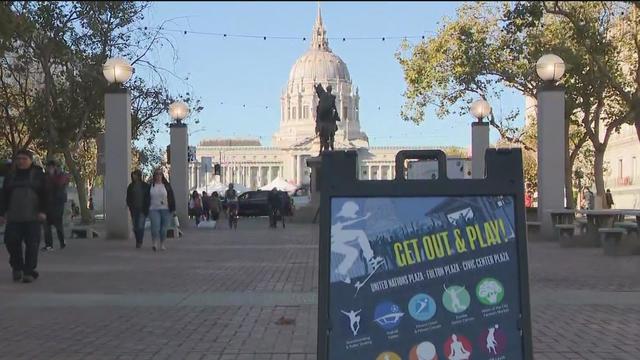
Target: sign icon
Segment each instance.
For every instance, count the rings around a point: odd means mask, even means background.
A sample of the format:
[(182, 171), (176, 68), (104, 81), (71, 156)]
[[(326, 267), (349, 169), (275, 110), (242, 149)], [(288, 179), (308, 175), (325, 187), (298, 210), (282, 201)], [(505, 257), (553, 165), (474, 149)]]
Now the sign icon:
[(438, 360), (437, 352), (436, 351), (436, 347), (430, 342), (423, 342), (413, 347), (411, 351), (409, 356), (410, 360)]
[(402, 360), (400, 357), (400, 356), (393, 352), (384, 352), (382, 353), (376, 357), (376, 360)]
[(445, 290), (443, 294), (442, 299), (444, 305), (447, 310), (453, 313), (460, 313), (465, 311), (469, 307), (470, 303), (470, 296), (467, 290), (463, 287), (456, 285), (451, 286), (447, 288), (446, 285), (443, 285), (444, 289)]
[(401, 319), (404, 314), (397, 305), (391, 302), (382, 302), (376, 306), (375, 313), (375, 320), (373, 320), (384, 329), (387, 330), (391, 330), (395, 328), (399, 325)]
[[(385, 263), (383, 258), (375, 256), (368, 238), (365, 232), (359, 229), (345, 228), (369, 218), (371, 213), (361, 216), (358, 215), (359, 207), (354, 201), (349, 201), (344, 203), (340, 211), (336, 216), (339, 220), (332, 224), (331, 229), (331, 251), (343, 255), (342, 261), (335, 272), (343, 277), (343, 282), (351, 284), (351, 280), (349, 273), (359, 256), (361, 249), (370, 269), (369, 274), (362, 282), (358, 281), (354, 286), (356, 289), (356, 295), (376, 271)], [(353, 242), (357, 243), (358, 249), (354, 246)]]
[(504, 296), (504, 288), (502, 284), (496, 279), (487, 277), (481, 280), (476, 287), (476, 294), (478, 299), (482, 304), (487, 305), (497, 305), (503, 300)]
[(362, 310), (354, 311), (352, 310), (348, 312), (341, 310), (341, 314), (342, 313), (349, 318), (350, 323), (350, 327), (353, 334), (353, 336), (357, 336), (360, 326), (360, 318), (359, 314)]
[(409, 302), (408, 307), (411, 317), (418, 321), (427, 321), (435, 315), (437, 307), (435, 300), (430, 296), (426, 294), (421, 294), (414, 295)]
[(500, 329), (498, 324), (495, 324), (482, 332), (478, 341), (484, 353), (490, 355), (501, 355), (505, 352), (506, 348), (507, 340), (506, 336), (502, 330)]
[(448, 360), (466, 360), (470, 359), (472, 351), (472, 346), (470, 341), (465, 337), (461, 335), (453, 334), (447, 339), (444, 345), (444, 352)]

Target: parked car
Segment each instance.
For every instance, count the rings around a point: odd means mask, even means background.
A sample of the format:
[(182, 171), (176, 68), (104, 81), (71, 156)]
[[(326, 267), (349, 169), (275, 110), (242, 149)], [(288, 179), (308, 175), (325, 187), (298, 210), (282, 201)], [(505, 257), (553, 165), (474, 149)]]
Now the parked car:
[(310, 198), (309, 189), (307, 188), (301, 188), (303, 187), (299, 188), (293, 193), (291, 197), (294, 203), (295, 208), (296, 208), (302, 207), (306, 205), (310, 202)]
[[(262, 216), (269, 216), (270, 212), (268, 200), (269, 191), (251, 191), (241, 194), (238, 198), (239, 208), (238, 215), (243, 217)], [(278, 193), (281, 197), (282, 204), (284, 204), (284, 216), (293, 216), (293, 201), (286, 192), (278, 191)]]

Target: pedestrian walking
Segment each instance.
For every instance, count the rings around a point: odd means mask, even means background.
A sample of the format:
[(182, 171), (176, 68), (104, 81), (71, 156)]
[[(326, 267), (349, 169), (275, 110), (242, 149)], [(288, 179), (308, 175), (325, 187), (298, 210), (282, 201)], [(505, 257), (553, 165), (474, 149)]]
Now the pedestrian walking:
[(64, 249), (66, 245), (64, 237), (63, 217), (67, 198), (67, 192), (68, 178), (60, 169), (55, 160), (51, 160), (47, 163), (46, 176), (47, 208), (46, 216), (47, 218), (44, 225), (45, 245), (41, 251), (53, 251), (53, 238), (51, 226), (55, 228), (60, 245), (60, 249)]
[(587, 194), (586, 192), (585, 196), (587, 203), (587, 208), (588, 210), (592, 210), (595, 209), (595, 194), (590, 190), (592, 189), (587, 189)]
[(268, 203), (270, 211), (269, 216), (270, 224), (270, 228), (276, 228), (278, 219), (281, 216), (283, 216), (282, 211), (282, 204), (281, 197), (278, 190), (274, 187), (268, 194)]
[(195, 221), (196, 227), (200, 222), (202, 218), (203, 212), (203, 208), (202, 199), (200, 195), (197, 191), (193, 191), (190, 202), (189, 207), (190, 208), (192, 209), (192, 213), (195, 219)]
[(614, 203), (612, 195), (610, 189), (607, 189), (605, 194), (606, 204), (607, 209), (609, 209), (613, 208)]
[(141, 248), (144, 236), (146, 219), (147, 218), (150, 205), (149, 190), (149, 185), (142, 180), (142, 172), (139, 170), (134, 170), (131, 174), (131, 182), (127, 188), (126, 201), (131, 216), (136, 243), (136, 248)]
[(146, 209), (150, 219), (151, 224), (152, 246), (153, 251), (157, 251), (159, 240), (160, 250), (166, 250), (165, 242), (168, 227), (172, 220), (176, 209), (174, 193), (170, 184), (165, 177), (162, 169), (158, 168), (154, 172), (150, 186), (148, 188), (149, 207)]
[(203, 215), (204, 220), (209, 221), (210, 219), (210, 206), (209, 208), (210, 200), (208, 195), (204, 190), (202, 193), (201, 199)]
[(218, 193), (217, 192), (213, 192), (211, 197), (210, 198), (210, 204), (209, 204), (211, 215), (211, 219), (217, 222), (219, 218), (222, 211), (222, 203)]
[(13, 280), (29, 283), (38, 278), (39, 274), (36, 270), (38, 261), (38, 252), (42, 223), (46, 220), (47, 204), (46, 179), (42, 168), (33, 165), (33, 153), (24, 149), (17, 151), (15, 159), (15, 167), (4, 180), (0, 200), (0, 223), (6, 223), (5, 234), (5, 245), (9, 254), (9, 260), (12, 271)]

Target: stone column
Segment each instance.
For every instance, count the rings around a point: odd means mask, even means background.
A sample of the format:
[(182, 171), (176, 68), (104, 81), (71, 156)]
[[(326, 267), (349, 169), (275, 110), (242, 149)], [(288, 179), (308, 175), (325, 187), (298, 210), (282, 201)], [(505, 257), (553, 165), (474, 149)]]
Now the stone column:
[(188, 166), (187, 152), (188, 144), (188, 134), (186, 124), (174, 124), (170, 126), (171, 155), (170, 181), (174, 192), (176, 208), (176, 214), (181, 224), (188, 224), (188, 178), (187, 174)]
[(264, 166), (258, 166), (258, 180), (257, 187), (260, 187), (264, 185), (262, 184), (266, 184), (262, 175), (264, 172)]
[(292, 159), (291, 170), (291, 179), (294, 184), (298, 184), (297, 179), (298, 178), (297, 171), (297, 155), (293, 155)]
[(490, 128), (488, 123), (473, 122), (472, 125), (472, 178), (477, 179), (485, 178), (485, 153), (487, 148), (489, 148), (489, 133)]
[(368, 179), (370, 180), (374, 179), (372, 177), (372, 166), (368, 166)]
[(116, 89), (105, 94), (105, 194), (105, 225), (108, 239), (118, 239), (127, 240), (131, 231), (129, 213), (127, 209), (125, 196), (130, 178), (131, 154), (131, 95), (127, 89)]
[(303, 182), (304, 172), (302, 161), (302, 156), (298, 154), (296, 162), (297, 174), (297, 184), (298, 186), (302, 185)]
[(565, 156), (566, 152), (565, 107), (565, 91), (563, 87), (546, 85), (538, 89), (537, 93), (538, 163), (538, 218), (541, 222), (541, 232), (546, 238), (550, 238), (554, 233), (552, 221), (548, 210), (565, 208)]
[(272, 166), (270, 166), (268, 167), (267, 176), (267, 183), (269, 183), (273, 180), (272, 177)]

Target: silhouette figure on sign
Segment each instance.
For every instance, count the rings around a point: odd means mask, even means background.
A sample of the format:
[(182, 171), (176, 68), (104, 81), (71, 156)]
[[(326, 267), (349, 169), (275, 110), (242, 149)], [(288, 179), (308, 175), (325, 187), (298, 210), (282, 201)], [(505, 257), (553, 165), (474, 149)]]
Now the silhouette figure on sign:
[(360, 318), (359, 314), (362, 310), (345, 312), (346, 311), (341, 310), (342, 313), (348, 317), (349, 317), (351, 330), (354, 336), (357, 336), (360, 326)]
[(451, 301), (451, 306), (455, 313), (456, 312), (460, 312), (465, 310), (466, 308), (467, 307), (463, 306), (459, 297), (459, 293), (463, 291), (465, 287), (461, 288), (458, 288), (454, 289), (450, 288), (448, 289), (445, 284), (444, 286), (443, 284), (444, 289), (447, 294), (449, 294)]
[[(341, 219), (351, 219), (346, 221), (338, 221), (331, 226), (331, 251), (345, 256), (335, 272), (344, 277), (344, 282), (350, 284), (351, 280), (348, 274), (358, 257), (359, 251), (349, 243), (356, 241), (360, 247), (371, 269), (370, 275), (376, 272), (380, 266), (384, 263), (384, 259), (379, 257), (375, 257), (367, 236), (363, 230), (352, 230), (344, 229), (345, 227), (369, 218), (371, 214), (370, 213), (361, 218), (357, 214), (359, 208), (356, 203), (349, 201), (344, 204), (341, 210), (336, 216)], [(363, 281), (355, 283), (355, 286), (357, 291), (369, 280), (370, 276)]]
[(497, 351), (496, 348), (497, 342), (495, 338), (495, 332), (497, 328), (498, 330), (498, 326), (497, 324), (492, 327), (488, 329), (488, 333), (486, 341), (487, 351), (488, 349), (489, 354), (493, 354), (497, 355)]
[(453, 334), (451, 338), (452, 338), (452, 342), (450, 348), (450, 353), (449, 360), (465, 360), (470, 359), (471, 353), (464, 348), (464, 344), (458, 340), (457, 335)]

